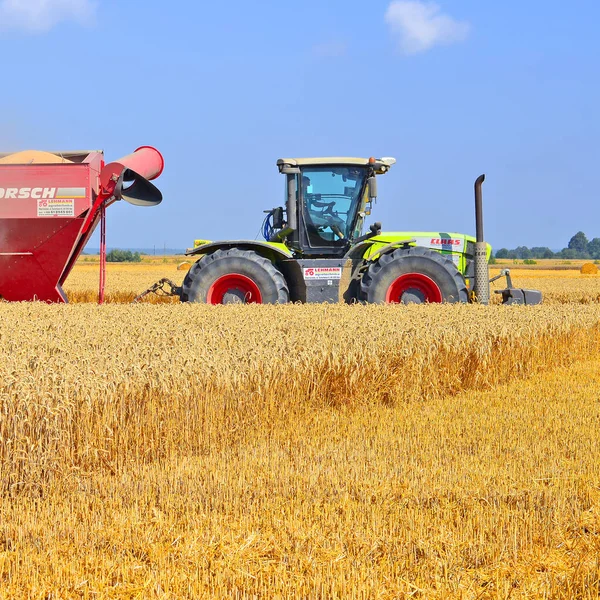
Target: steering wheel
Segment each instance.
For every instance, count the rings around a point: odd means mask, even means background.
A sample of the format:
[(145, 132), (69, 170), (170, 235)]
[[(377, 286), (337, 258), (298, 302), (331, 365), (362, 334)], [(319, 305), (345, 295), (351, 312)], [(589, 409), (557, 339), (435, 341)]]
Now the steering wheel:
[(333, 207), (334, 207), (336, 203), (334, 202), (330, 202), (327, 206), (322, 212), (323, 216), (327, 214), (333, 217), (335, 216), (333, 213)]

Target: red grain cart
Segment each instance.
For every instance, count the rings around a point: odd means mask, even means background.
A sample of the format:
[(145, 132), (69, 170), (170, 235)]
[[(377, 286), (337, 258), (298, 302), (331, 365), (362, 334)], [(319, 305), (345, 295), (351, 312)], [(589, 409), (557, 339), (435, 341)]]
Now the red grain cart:
[[(162, 173), (164, 162), (160, 153), (152, 147), (141, 147), (133, 153), (115, 162), (105, 164), (103, 153), (99, 151), (65, 152), (47, 153), (31, 151), (8, 155), (0, 153), (0, 298), (11, 301), (38, 300), (48, 302), (67, 302), (62, 286), (98, 223), (102, 220), (105, 208), (120, 198), (139, 206), (158, 205), (163, 200), (160, 191), (150, 182)], [(103, 294), (103, 270), (104, 236), (102, 234), (100, 300)]]

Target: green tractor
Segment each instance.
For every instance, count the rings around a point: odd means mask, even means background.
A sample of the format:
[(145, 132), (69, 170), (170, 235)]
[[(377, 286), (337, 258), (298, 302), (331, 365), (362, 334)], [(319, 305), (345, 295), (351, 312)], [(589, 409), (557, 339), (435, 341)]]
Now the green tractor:
[[(195, 246), (185, 254), (200, 258), (190, 268), (181, 287), (173, 287), (173, 291), (184, 301), (214, 304), (241, 303), (335, 302), (394, 303), (489, 302), (488, 262), (492, 248), (483, 241), (481, 194), (482, 176), (475, 182), (477, 237), (447, 232), (381, 232), (381, 223), (375, 223), (365, 234), (363, 225), (377, 196), (377, 177), (387, 173), (396, 161), (392, 158), (336, 158), (281, 159), (277, 161), (278, 171), (286, 177), (286, 205), (268, 210), (263, 225), (264, 241), (241, 240), (209, 241), (196, 239)], [(541, 302), (541, 295), (538, 291), (513, 289), (506, 270), (507, 289), (501, 291), (505, 303), (534, 304)]]

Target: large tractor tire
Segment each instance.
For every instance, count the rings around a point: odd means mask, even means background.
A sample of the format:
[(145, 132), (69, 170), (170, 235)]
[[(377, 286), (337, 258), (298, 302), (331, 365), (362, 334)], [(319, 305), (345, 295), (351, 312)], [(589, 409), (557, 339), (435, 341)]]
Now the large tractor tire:
[(452, 261), (436, 251), (421, 247), (412, 247), (407, 249), (402, 248), (381, 256), (376, 262), (372, 263), (362, 277), (359, 294), (362, 301), (370, 303), (444, 303), (468, 302), (468, 291), (465, 280)]
[(215, 304), (244, 303), (275, 304), (289, 302), (289, 292), (287, 284), (281, 272), (267, 259), (252, 251), (233, 248), (229, 249), (220, 249), (196, 262), (189, 271), (183, 283), (182, 301)]

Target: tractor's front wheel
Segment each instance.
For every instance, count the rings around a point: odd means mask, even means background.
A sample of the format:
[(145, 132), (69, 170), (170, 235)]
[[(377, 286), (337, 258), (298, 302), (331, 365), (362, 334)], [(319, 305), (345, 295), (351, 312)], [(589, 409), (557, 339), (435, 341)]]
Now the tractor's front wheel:
[(182, 299), (186, 301), (213, 304), (247, 303), (268, 304), (287, 303), (289, 299), (289, 292), (287, 284), (281, 272), (266, 258), (252, 251), (231, 248), (229, 249), (220, 249), (196, 262), (188, 272), (182, 287)]
[(382, 256), (375, 262), (370, 265), (362, 277), (360, 287), (360, 300), (370, 303), (436, 303), (447, 302), (452, 303), (468, 301), (468, 292), (465, 280), (452, 261), (436, 251), (420, 247), (413, 247), (406, 249), (398, 249)]

